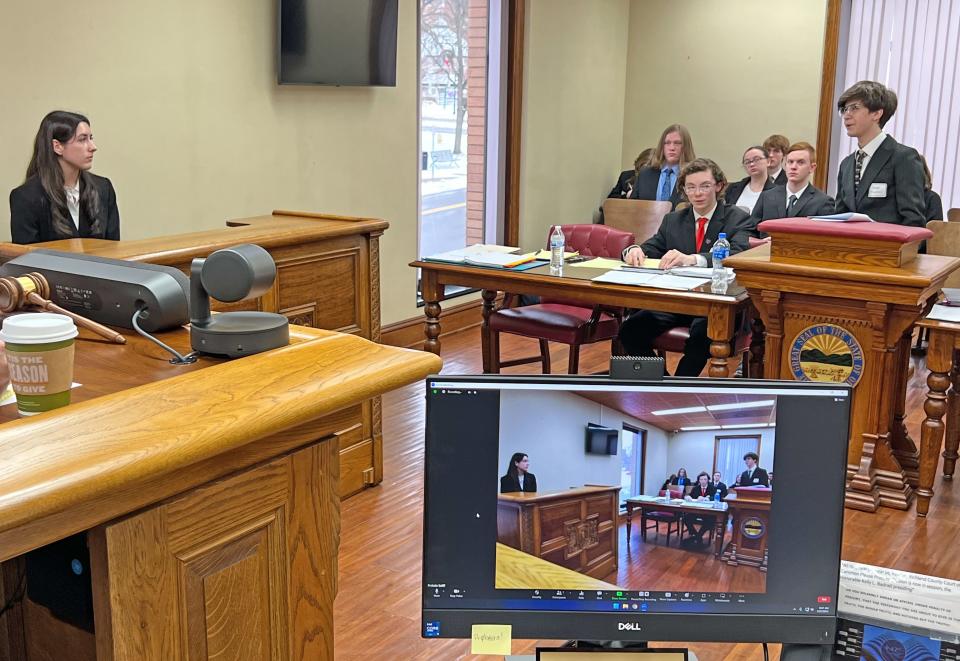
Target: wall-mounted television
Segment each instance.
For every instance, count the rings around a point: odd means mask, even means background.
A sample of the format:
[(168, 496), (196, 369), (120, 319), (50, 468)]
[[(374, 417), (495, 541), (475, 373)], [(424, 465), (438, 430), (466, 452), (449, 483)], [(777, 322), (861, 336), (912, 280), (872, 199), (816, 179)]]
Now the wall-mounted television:
[(278, 0), (278, 83), (283, 84), (349, 86), (396, 86), (396, 72), (398, 0)]
[(586, 429), (586, 437), (585, 452), (588, 454), (611, 455), (616, 455), (618, 450), (619, 434), (618, 430), (593, 423), (588, 423)]

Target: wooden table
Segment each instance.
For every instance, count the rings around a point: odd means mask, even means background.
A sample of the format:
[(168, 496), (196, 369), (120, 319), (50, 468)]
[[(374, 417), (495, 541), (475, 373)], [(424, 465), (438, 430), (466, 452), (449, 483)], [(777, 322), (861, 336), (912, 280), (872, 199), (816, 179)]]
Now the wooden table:
[[(943, 322), (924, 318), (917, 323), (920, 328), (928, 330), (929, 336), (926, 363), (929, 373), (927, 378), (928, 392), (924, 405), (926, 417), (921, 426), (921, 436), (916, 510), (919, 517), (925, 517), (928, 512), (930, 500), (934, 494), (933, 485), (939, 458), (938, 454), (943, 443), (943, 479), (952, 480), (960, 446), (960, 366), (960, 323)], [(943, 418), (946, 412), (947, 421), (945, 426)]]
[(614, 591), (624, 589), (616, 585), (602, 581), (534, 556), (498, 542), (496, 546), (496, 564), (495, 587), (499, 589), (521, 589), (606, 590)]
[[(460, 285), (483, 290), (483, 323), (482, 344), (484, 372), (490, 372), (492, 361), (488, 330), (489, 320), (498, 292), (547, 296), (576, 301), (591, 305), (600, 304), (623, 308), (644, 309), (706, 317), (708, 321), (708, 336), (711, 340), (709, 368), (709, 377), (730, 377), (727, 360), (731, 353), (731, 341), (735, 334), (737, 313), (751, 307), (746, 290), (735, 282), (730, 283), (727, 295), (711, 294), (709, 283), (690, 291), (682, 291), (592, 282), (592, 278), (602, 275), (606, 270), (566, 265), (562, 276), (551, 276), (548, 264), (526, 271), (514, 271), (416, 260), (411, 266), (421, 269), (421, 294), (425, 302), (424, 350), (439, 354), (441, 305), (446, 285)], [(762, 327), (756, 327), (751, 347), (751, 370), (755, 373), (762, 371)]]
[[(74, 389), (70, 406), (19, 420), (13, 403), (0, 409), (0, 560), (5, 561), (0, 579), (0, 604), (18, 592), (25, 553), (76, 534), (85, 534), (89, 548), (95, 635), (56, 620), (26, 597), (0, 619), (0, 659), (52, 658), (130, 660), (173, 660), (207, 658), (333, 659), (333, 603), (337, 588), (340, 507), (338, 494), (339, 439), (356, 431), (362, 401), (440, 370), (441, 361), (432, 355), (379, 345), (356, 336), (292, 326), (290, 346), (230, 361), (203, 356), (195, 365), (173, 366), (162, 349), (133, 334), (126, 345), (110, 344), (82, 331), (76, 349)], [(159, 336), (182, 353), (189, 350), (189, 334), (179, 329)]]
[(626, 511), (627, 543), (630, 544), (633, 510), (638, 508), (641, 512), (642, 535), (645, 541), (645, 524), (647, 513), (653, 511), (664, 511), (675, 512), (681, 515), (689, 514), (697, 516), (714, 518), (715, 522), (714, 545), (714, 555), (718, 558), (721, 554), (727, 522), (729, 505), (725, 502), (716, 503), (701, 501), (669, 501), (657, 499), (650, 497), (634, 497), (626, 499)]

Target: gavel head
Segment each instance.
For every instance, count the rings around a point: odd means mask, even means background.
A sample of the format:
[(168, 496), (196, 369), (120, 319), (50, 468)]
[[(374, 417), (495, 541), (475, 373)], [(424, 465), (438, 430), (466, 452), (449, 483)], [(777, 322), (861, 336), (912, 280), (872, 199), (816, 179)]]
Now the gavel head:
[(46, 300), (50, 293), (49, 283), (42, 274), (34, 272), (19, 277), (0, 277), (0, 312), (13, 312), (29, 304), (28, 295), (34, 293)]

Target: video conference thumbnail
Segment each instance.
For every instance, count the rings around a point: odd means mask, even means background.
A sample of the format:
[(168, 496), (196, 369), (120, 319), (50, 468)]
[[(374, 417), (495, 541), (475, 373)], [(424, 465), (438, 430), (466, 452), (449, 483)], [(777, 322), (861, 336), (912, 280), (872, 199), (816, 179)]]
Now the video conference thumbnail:
[(765, 592), (776, 429), (776, 396), (765, 395), (672, 393), (547, 391), (525, 390), (500, 399), (498, 467), (497, 491), (496, 589), (644, 591), (670, 592), (679, 602), (697, 592), (741, 594)]

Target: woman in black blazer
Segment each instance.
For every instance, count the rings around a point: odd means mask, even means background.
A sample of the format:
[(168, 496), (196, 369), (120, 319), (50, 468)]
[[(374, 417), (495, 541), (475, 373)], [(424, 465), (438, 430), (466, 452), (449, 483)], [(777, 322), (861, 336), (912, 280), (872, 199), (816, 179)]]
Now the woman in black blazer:
[(506, 474), (500, 478), (500, 493), (527, 492), (536, 492), (537, 488), (536, 479), (534, 474), (528, 472), (529, 463), (528, 454), (518, 452), (512, 455)]
[(120, 240), (119, 217), (114, 188), (109, 180), (90, 173), (96, 148), (88, 119), (80, 114), (54, 110), (43, 118), (35, 139), (33, 154), (27, 169), (25, 182), (10, 193), (11, 231), (13, 243), (26, 244), (70, 238), (94, 238)]
[(724, 194), (724, 201), (731, 206), (742, 206), (746, 208), (747, 213), (752, 213), (754, 207), (762, 192), (774, 187), (774, 182), (768, 175), (769, 156), (765, 148), (761, 146), (754, 146), (747, 149), (743, 156), (742, 163), (747, 175), (746, 177), (729, 185)]

